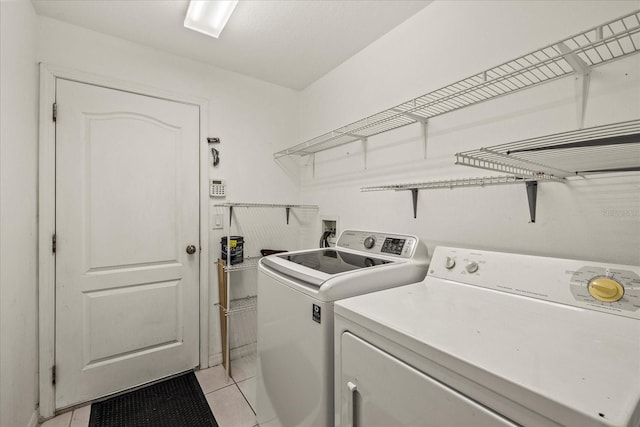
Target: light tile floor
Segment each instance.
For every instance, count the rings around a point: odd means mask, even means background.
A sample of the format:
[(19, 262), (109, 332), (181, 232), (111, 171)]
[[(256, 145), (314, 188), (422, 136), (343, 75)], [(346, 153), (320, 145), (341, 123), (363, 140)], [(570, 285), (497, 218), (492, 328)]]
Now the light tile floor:
[[(255, 395), (256, 391), (255, 372), (256, 354), (232, 361), (233, 377), (226, 381), (224, 367), (220, 365), (196, 372), (196, 376), (215, 417), (220, 427), (253, 427), (258, 425), (255, 414)], [(43, 423), (41, 427), (87, 427), (90, 416), (90, 405), (87, 405), (57, 416)]]

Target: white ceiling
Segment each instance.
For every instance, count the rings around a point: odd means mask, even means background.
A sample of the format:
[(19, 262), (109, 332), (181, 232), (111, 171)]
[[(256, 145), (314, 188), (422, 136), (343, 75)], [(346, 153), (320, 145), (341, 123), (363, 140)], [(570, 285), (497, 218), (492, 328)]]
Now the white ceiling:
[(429, 4), (432, 0), (357, 0), (353, 1), (311, 0), (241, 0), (218, 40), (182, 27), (188, 4), (188, 0), (32, 0), (37, 13), (49, 17), (193, 59), (300, 91)]

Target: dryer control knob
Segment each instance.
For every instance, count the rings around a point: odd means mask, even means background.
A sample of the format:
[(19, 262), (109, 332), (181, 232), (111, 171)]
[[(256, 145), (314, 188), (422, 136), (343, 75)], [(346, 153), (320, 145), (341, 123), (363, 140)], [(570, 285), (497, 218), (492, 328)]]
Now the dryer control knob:
[(364, 241), (364, 246), (366, 249), (370, 249), (374, 247), (376, 242), (376, 240), (374, 236), (368, 236)]
[(613, 279), (606, 277), (597, 277), (589, 281), (588, 290), (591, 296), (599, 301), (608, 302), (614, 302), (620, 300), (624, 294), (624, 288), (620, 283)]
[(478, 272), (479, 267), (478, 263), (474, 261), (472, 261), (468, 263), (465, 268), (468, 273), (475, 273), (477, 270)]
[(446, 269), (450, 269), (449, 270), (455, 267), (456, 263), (455, 259), (451, 257), (447, 257), (445, 263), (445, 265)]

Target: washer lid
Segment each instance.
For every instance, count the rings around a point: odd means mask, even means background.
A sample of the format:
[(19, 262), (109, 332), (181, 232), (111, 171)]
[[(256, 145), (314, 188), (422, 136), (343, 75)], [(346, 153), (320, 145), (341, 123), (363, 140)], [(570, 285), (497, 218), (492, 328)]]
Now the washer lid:
[(286, 275), (295, 277), (317, 287), (332, 277), (340, 274), (382, 265), (394, 263), (392, 259), (384, 259), (363, 254), (333, 249), (315, 249), (315, 250), (292, 252), (265, 257), (261, 261), (274, 270)]
[(358, 254), (344, 252), (333, 249), (325, 249), (327, 250), (277, 255), (278, 257), (327, 274), (336, 274), (368, 267), (390, 263), (391, 261)]

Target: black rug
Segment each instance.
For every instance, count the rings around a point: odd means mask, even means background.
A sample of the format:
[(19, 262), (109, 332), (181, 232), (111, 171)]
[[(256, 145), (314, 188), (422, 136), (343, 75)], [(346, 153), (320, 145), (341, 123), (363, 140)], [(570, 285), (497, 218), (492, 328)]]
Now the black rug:
[(153, 384), (128, 393), (110, 398), (100, 402), (96, 402), (91, 405), (91, 415), (88, 427), (219, 427), (211, 411), (194, 373), (189, 373)]

